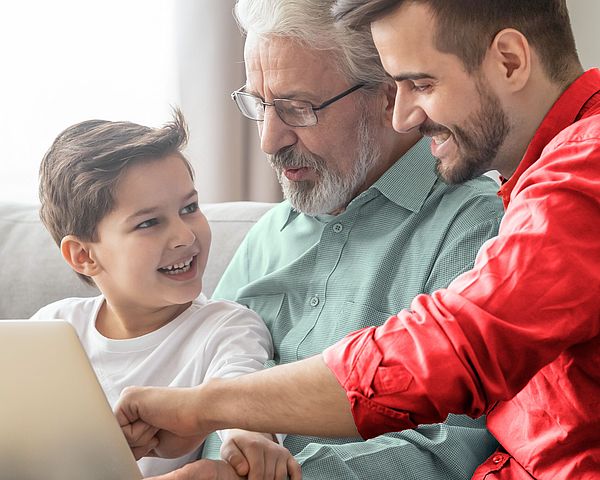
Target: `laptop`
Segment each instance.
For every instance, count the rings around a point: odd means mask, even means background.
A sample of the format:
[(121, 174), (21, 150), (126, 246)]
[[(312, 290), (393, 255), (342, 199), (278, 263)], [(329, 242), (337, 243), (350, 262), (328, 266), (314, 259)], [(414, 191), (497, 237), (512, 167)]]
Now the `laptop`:
[(142, 476), (74, 329), (71, 325), (63, 321), (1, 320), (0, 325), (0, 480), (139, 480)]

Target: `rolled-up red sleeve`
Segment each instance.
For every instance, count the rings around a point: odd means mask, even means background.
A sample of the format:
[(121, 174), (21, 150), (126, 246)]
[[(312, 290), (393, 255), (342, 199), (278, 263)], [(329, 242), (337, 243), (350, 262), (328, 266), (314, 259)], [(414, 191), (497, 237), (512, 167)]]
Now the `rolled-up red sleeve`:
[(444, 420), (449, 413), (466, 414), (475, 417), (487, 412), (496, 402), (509, 400), (519, 392), (537, 372), (571, 346), (587, 342), (599, 335), (600, 323), (600, 136), (588, 138), (557, 137), (534, 166), (522, 176), (516, 186), (497, 238), (488, 241), (481, 249), (473, 269), (457, 278), (447, 289), (416, 297), (409, 308), (388, 319), (384, 325), (354, 332), (324, 352), (324, 360), (346, 391), (358, 430), (364, 438)]

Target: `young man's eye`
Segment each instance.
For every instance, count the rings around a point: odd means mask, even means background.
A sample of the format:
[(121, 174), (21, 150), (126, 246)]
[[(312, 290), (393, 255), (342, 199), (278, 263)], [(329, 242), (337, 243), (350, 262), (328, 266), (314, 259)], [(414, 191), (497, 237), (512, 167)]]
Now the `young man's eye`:
[(155, 218), (153, 218), (142, 222), (135, 227), (137, 229), (144, 229), (149, 228), (153, 226), (158, 224), (158, 220)]
[(412, 83), (411, 85), (411, 89), (414, 91), (422, 93), (423, 92), (428, 92), (432, 87), (432, 85), (430, 84), (418, 84)]
[(197, 202), (194, 202), (190, 204), (181, 209), (180, 213), (183, 214), (188, 214), (196, 212), (199, 208), (199, 206)]

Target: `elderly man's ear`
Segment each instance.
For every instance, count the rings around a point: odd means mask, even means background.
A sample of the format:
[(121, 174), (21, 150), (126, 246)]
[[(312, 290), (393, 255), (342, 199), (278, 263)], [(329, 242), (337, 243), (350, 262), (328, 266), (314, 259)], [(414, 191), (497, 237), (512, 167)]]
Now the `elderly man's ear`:
[(387, 82), (382, 85), (383, 114), (382, 118), (385, 126), (391, 127), (397, 90), (395, 83), (391, 82)]
[(99, 263), (95, 260), (92, 248), (91, 247), (91, 242), (84, 242), (74, 235), (67, 235), (62, 240), (60, 246), (61, 253), (66, 262), (78, 273), (91, 277), (98, 274), (101, 269)]

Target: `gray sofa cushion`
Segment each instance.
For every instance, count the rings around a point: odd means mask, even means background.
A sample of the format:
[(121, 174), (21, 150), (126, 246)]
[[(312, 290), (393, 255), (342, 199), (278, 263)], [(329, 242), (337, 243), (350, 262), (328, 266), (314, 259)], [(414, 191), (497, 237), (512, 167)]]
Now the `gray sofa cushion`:
[[(27, 318), (42, 306), (61, 298), (77, 296), (92, 296), (98, 294), (97, 290), (84, 284), (63, 260), (57, 246), (41, 223), (38, 216), (38, 206), (4, 202), (0, 202), (0, 319), (19, 318)], [(211, 250), (204, 278), (204, 293), (210, 297), (221, 275), (241, 241), (249, 229), (273, 204), (250, 202), (229, 202), (201, 205), (202, 209), (210, 223), (213, 236)]]

